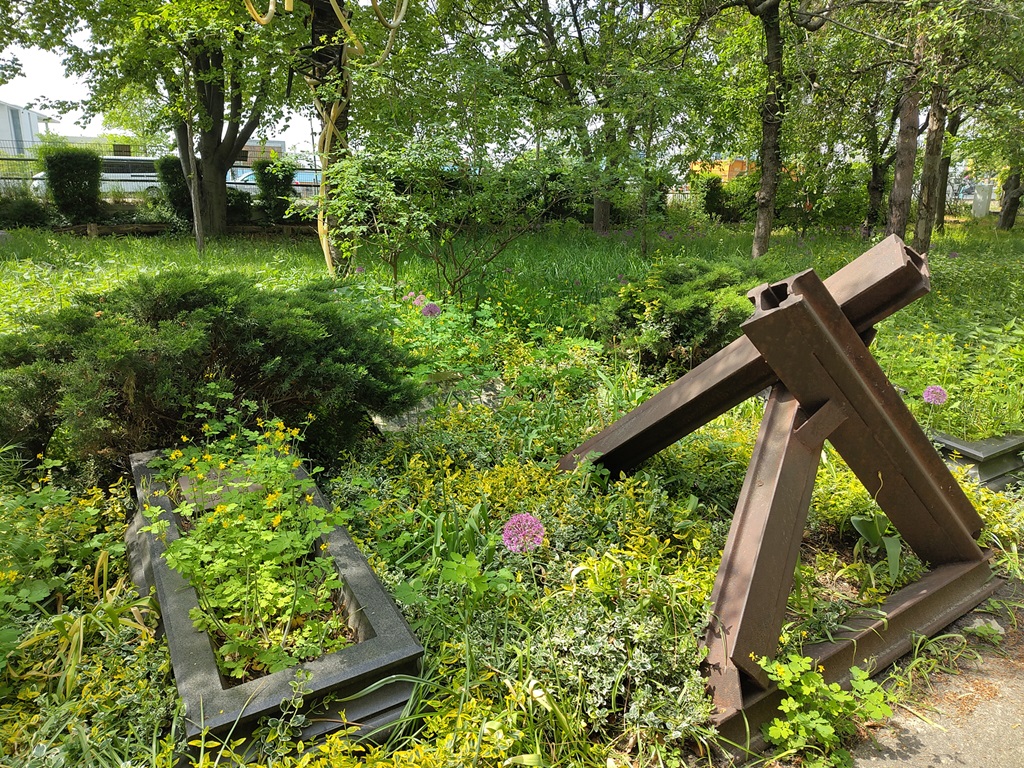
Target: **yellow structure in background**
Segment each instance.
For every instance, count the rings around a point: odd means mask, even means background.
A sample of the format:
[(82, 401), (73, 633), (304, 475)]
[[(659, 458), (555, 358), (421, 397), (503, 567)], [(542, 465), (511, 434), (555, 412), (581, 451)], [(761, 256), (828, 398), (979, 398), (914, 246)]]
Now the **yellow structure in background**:
[(710, 173), (720, 177), (726, 183), (738, 177), (753, 171), (756, 166), (753, 162), (745, 158), (731, 158), (719, 160), (694, 162), (690, 164), (690, 172), (703, 174)]

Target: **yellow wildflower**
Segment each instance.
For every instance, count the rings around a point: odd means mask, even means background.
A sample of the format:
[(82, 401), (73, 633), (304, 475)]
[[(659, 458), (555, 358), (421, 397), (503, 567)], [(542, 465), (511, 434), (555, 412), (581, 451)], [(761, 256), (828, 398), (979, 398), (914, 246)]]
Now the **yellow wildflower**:
[(280, 513), (273, 518), (270, 525), (274, 528), (278, 527), (282, 521), (283, 517)]

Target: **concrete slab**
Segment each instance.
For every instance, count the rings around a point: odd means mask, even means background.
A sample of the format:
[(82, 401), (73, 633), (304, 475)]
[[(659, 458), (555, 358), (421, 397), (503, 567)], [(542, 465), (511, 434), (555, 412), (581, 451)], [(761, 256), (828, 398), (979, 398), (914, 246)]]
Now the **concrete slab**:
[[(940, 673), (932, 677), (932, 690), (918, 697), (918, 701), (898, 710), (890, 721), (853, 750), (855, 768), (939, 768), (947, 766), (992, 766), (1002, 768), (1024, 768), (1024, 610), (1016, 608), (1016, 625), (1005, 617), (975, 611), (954, 623), (947, 631), (962, 633), (965, 628), (996, 622), (1004, 630), (998, 646), (972, 640), (972, 647), (982, 655), (982, 661), (968, 664), (957, 674)], [(1024, 603), (1024, 589), (1020, 583), (1009, 583), (997, 593), (996, 599)]]

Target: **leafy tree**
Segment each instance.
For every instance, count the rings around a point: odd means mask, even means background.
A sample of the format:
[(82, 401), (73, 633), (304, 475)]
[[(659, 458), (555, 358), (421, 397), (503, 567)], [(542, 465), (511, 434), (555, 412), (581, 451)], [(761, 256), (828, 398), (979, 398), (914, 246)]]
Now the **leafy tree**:
[(206, 0), (171, 0), (159, 4), (140, 0), (88, 2), (75, 0), (65, 3), (37, 3), (27, 7), (22, 26), (34, 44), (63, 54), (67, 71), (83, 78), (89, 91), (82, 104), (87, 114), (124, 114), (124, 104), (133, 104), (146, 115), (145, 128), (173, 130), (184, 172), (192, 192), (198, 234), (220, 234), (226, 227), (226, 173), (262, 121), (276, 119), (285, 101), (286, 82), (293, 51), (300, 44), (299, 25), (262, 27), (251, 20), (241, 3)]
[(999, 169), (1002, 189), (1001, 212), (997, 225), (998, 229), (1009, 230), (1014, 226), (1024, 190), (1021, 183), (1021, 176), (1024, 169), (1024, 147), (1020, 138), (1024, 130), (1024, 20), (1011, 12), (989, 18), (994, 28), (989, 30), (1002, 44), (990, 47), (983, 63), (988, 77), (983, 87), (977, 89), (974, 108), (968, 115), (964, 135), (955, 145), (979, 168)]
[[(483, 155), (467, 163), (458, 144), (442, 135), (409, 142), (401, 148), (369, 147), (337, 162), (328, 172), (337, 191), (327, 205), (346, 243), (358, 242), (372, 247), (389, 266), (397, 282), (400, 256), (407, 251), (416, 252), (434, 263), (438, 281), (451, 294), (465, 298), (468, 288), (483, 276), (484, 269), (517, 238), (533, 228), (547, 211), (569, 193), (566, 170), (537, 165), (533, 158), (523, 158), (499, 164)], [(548, 181), (543, 187), (537, 183), (540, 178)]]
[(274, 223), (283, 220), (290, 205), (290, 198), (296, 194), (291, 180), (297, 167), (293, 161), (280, 159), (271, 160), (263, 158), (256, 161), (252, 164), (255, 179), (259, 193), (259, 208), (269, 223)]
[(694, 115), (716, 86), (712, 78), (697, 84), (695, 77), (709, 70), (689, 65), (701, 45), (712, 61), (709, 44), (696, 41), (696, 30), (684, 4), (622, 0), (507, 0), (499, 5), (465, 0), (454, 4), (450, 13), (436, 16), (440, 41), (459, 50), (476, 47), (482, 67), (455, 80), (434, 79), (455, 86), (457, 104), (483, 82), (478, 75), (491, 70), (519, 110), (511, 125), (517, 128), (519, 143), (572, 149), (589, 168), (594, 205), (593, 226), (598, 232), (609, 228), (613, 204), (624, 202), (627, 188), (639, 183), (639, 210), (650, 210), (650, 200), (661, 179), (679, 174), (673, 149), (695, 146), (694, 137), (707, 129)]

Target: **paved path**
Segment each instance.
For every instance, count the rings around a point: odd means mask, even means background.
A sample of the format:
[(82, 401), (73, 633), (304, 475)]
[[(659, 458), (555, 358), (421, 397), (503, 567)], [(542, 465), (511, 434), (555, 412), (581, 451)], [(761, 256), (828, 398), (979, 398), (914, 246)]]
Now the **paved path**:
[[(983, 621), (997, 621), (1005, 633), (998, 647), (972, 640), (971, 647), (983, 655), (981, 663), (969, 663), (956, 675), (940, 673), (932, 677), (932, 691), (920, 695), (918, 704), (912, 705), (917, 715), (902, 707), (886, 726), (875, 730), (870, 739), (853, 749), (855, 768), (944, 768), (948, 766), (965, 766), (969, 768), (1024, 768), (1024, 611), (1018, 607), (1016, 625), (1006, 617), (976, 611), (959, 620), (947, 632), (962, 632), (964, 627)], [(1011, 584), (1003, 587), (996, 598), (1024, 604), (1024, 586)]]

